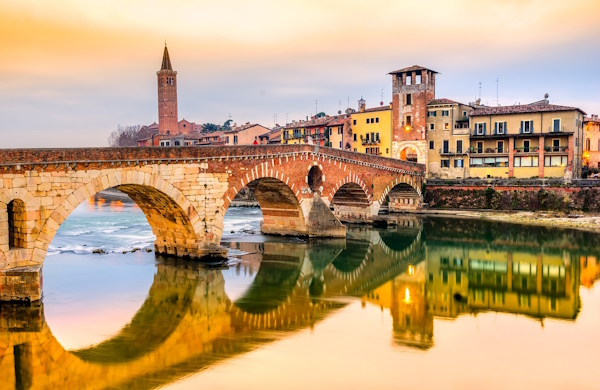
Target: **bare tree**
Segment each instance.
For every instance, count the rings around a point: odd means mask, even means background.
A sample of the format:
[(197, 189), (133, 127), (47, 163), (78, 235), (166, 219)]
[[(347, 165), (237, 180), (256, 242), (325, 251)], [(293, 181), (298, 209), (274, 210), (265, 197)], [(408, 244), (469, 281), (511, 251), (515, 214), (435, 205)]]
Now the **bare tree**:
[(114, 147), (133, 146), (137, 146), (138, 134), (141, 127), (140, 125), (134, 125), (122, 126), (119, 124), (116, 130), (111, 133), (108, 138), (108, 142), (109, 146)]

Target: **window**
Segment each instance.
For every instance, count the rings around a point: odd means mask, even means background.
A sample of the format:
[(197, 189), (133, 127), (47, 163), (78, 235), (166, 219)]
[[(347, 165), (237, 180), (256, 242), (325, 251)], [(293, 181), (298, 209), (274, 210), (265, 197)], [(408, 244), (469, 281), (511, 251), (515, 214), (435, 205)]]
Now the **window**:
[(180, 141), (174, 141), (174, 146), (180, 146)]
[(477, 153), (483, 153), (483, 143), (482, 141), (478, 141), (477, 144)]
[(591, 147), (591, 140), (590, 138), (586, 138), (585, 143), (585, 149), (586, 151), (590, 151)]
[(412, 119), (410, 115), (406, 116), (406, 124), (407, 126), (411, 126), (412, 124), (412, 120), (410, 119)]
[(471, 167), (508, 167), (508, 157), (487, 157), (483, 158), (479, 157), (480, 158), (471, 158)]
[(436, 117), (436, 112), (438, 111), (428, 111), (427, 116), (430, 117)]
[(462, 147), (463, 143), (462, 142), (464, 141), (460, 140), (457, 140), (456, 143), (456, 152), (458, 153), (462, 153)]
[(339, 141), (339, 148), (342, 149), (342, 141)]
[(462, 164), (464, 164), (463, 159), (455, 159), (454, 162), (454, 167), (457, 168), (461, 168), (465, 165)]
[(529, 152), (530, 150), (530, 141), (528, 140), (524, 140), (523, 143), (523, 151), (525, 152)]
[(415, 77), (415, 84), (421, 84), (422, 78), (421, 74), (417, 74)]
[(457, 284), (461, 284), (462, 282), (462, 272), (460, 271), (455, 271), (455, 283)]
[(342, 127), (340, 127), (342, 126), (338, 127), (338, 134), (341, 135), (342, 133)]
[(378, 117), (376, 118), (375, 119), (375, 123), (379, 123), (379, 117)]
[(408, 86), (412, 84), (412, 76), (407, 74), (405, 80), (406, 81), (405, 84), (406, 85)]
[(435, 149), (435, 145), (434, 141), (429, 141), (429, 148), (430, 150), (434, 150)]
[(357, 134), (353, 134), (353, 141), (357, 141)]
[(447, 116), (449, 116), (449, 110), (442, 110), (442, 117)]
[(553, 119), (553, 132), (559, 132), (561, 131), (560, 120), (561, 119)]
[(443, 140), (443, 153), (447, 154), (448, 152), (449, 154), (449, 141), (447, 140)]
[(476, 123), (475, 126), (475, 135), (485, 135), (486, 131), (486, 123)]
[(533, 133), (533, 121), (521, 121), (521, 125), (520, 132), (523, 133)]
[(441, 162), (441, 168), (449, 168), (450, 166), (450, 160), (448, 159), (442, 159)]
[(366, 121), (367, 124), (371, 123), (370, 122), (370, 118), (367, 118)]
[(545, 156), (544, 166), (551, 167), (563, 167), (567, 165), (567, 160), (568, 160), (567, 156)]
[(355, 120), (353, 120), (353, 125), (356, 125), (357, 123), (357, 121)]
[(386, 148), (386, 154), (389, 154), (389, 148)]
[(444, 130), (449, 130), (449, 124), (450, 123), (446, 122), (444, 124)]
[(433, 282), (434, 278), (434, 277), (433, 273), (429, 273), (429, 282)]
[(467, 116), (467, 111), (463, 111), (462, 116), (465, 117)]
[(497, 151), (498, 153), (502, 153), (504, 152), (503, 149), (503, 141), (498, 141), (497, 146)]
[(553, 142), (553, 146), (552, 151), (558, 152), (559, 150), (560, 152), (560, 140), (558, 139), (553, 139), (552, 142)]
[(233, 140), (234, 144), (237, 144), (238, 142), (238, 136), (236, 135), (235, 134)]
[(498, 134), (506, 134), (506, 122), (496, 122), (495, 125), (495, 133)]
[(430, 123), (429, 130), (433, 131), (435, 129), (435, 125), (434, 123)]
[(539, 157), (537, 156), (517, 156), (519, 157), (514, 157), (514, 167), (538, 167), (539, 163)]
[(406, 105), (411, 105), (412, 103), (412, 95), (410, 94), (406, 94)]
[(375, 133), (375, 140), (378, 141), (380, 140), (379, 133)]
[(165, 143), (161, 141), (160, 146), (165, 146)]
[[(229, 141), (229, 136), (226, 136), (225, 139), (225, 143), (227, 143), (228, 145)], [(286, 137), (285, 136), (286, 140), (289, 136), (289, 133), (285, 133)]]
[(358, 151), (356, 150), (358, 149), (354, 148), (354, 152)]

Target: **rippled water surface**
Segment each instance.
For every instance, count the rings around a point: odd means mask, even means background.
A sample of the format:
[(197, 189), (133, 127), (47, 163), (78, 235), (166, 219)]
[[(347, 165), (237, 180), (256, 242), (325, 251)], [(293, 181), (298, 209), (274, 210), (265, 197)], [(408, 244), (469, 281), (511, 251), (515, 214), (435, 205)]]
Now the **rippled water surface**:
[[(595, 234), (467, 220), (405, 217), (389, 228), (349, 227), (347, 240), (309, 240), (260, 235), (261, 212), (256, 208), (230, 208), (227, 213), (222, 244), (231, 248), (227, 264), (203, 266), (196, 263), (158, 258), (150, 251), (154, 238), (142, 212), (126, 196), (103, 194), (83, 204), (66, 220), (55, 237), (44, 265), (44, 299), (41, 307), (4, 310), (0, 337), (2, 388), (113, 388), (234, 389), (417, 388), (504, 389), (509, 388), (600, 389), (597, 371), (600, 347), (600, 289), (595, 283), (600, 274), (600, 241)], [(101, 249), (107, 254), (93, 254), (93, 249)]]

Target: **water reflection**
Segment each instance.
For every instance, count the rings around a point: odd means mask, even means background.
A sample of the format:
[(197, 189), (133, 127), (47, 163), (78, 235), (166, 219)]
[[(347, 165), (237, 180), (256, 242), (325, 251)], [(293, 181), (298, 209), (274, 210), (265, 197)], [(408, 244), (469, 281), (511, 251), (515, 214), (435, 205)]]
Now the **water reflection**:
[(512, 313), (542, 322), (546, 319), (576, 320), (580, 309), (579, 286), (591, 287), (599, 277), (598, 256), (600, 252), (587, 233), (518, 227), (474, 221), (405, 219), (391, 229), (350, 228), (347, 240), (316, 240), (308, 242), (263, 242), (233, 243), (236, 249), (249, 253), (241, 263), (234, 266), (235, 272), (252, 275), (253, 280), (242, 293), (227, 295), (227, 270), (162, 259), (157, 264), (154, 279), (145, 302), (127, 325), (116, 335), (94, 346), (66, 352), (44, 320), (43, 307), (2, 307), (0, 314), (0, 374), (8, 388), (53, 388), (118, 387), (151, 388), (158, 387), (285, 337), (293, 331), (312, 327), (358, 298), (365, 305), (375, 305), (388, 310), (393, 322), (391, 338), (395, 345), (413, 350), (430, 351), (435, 349), (435, 318), (449, 319), (486, 312)]

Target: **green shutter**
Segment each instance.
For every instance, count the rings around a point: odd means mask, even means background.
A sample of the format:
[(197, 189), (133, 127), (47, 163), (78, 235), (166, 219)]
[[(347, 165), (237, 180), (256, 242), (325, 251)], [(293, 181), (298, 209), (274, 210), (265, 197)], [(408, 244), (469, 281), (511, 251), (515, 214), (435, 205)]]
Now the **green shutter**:
[(488, 134), (486, 132), (487, 123), (483, 123), (483, 128), (484, 132), (483, 130), (484, 135)]
[(530, 131), (533, 135), (534, 131), (533, 124), (533, 120), (531, 120), (530, 123)]
[(524, 126), (523, 121), (521, 121), (520, 128), (520, 134), (524, 133), (523, 132), (523, 128)]
[(507, 122), (504, 122), (504, 134), (508, 134), (507, 127)]
[(498, 122), (495, 122), (494, 131), (494, 135), (498, 134), (497, 133), (498, 127)]

